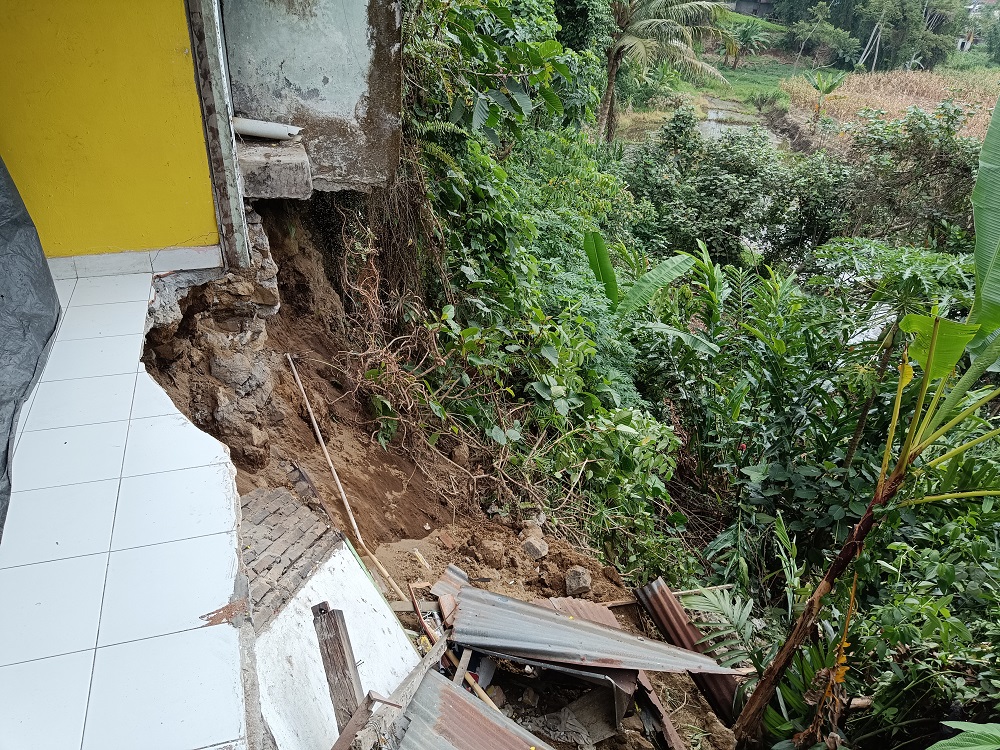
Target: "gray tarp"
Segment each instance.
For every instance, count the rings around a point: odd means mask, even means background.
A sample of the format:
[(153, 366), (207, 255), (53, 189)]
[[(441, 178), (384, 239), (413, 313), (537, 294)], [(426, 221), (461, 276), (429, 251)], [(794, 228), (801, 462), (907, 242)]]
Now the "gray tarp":
[(10, 463), (14, 447), (13, 432), (21, 405), (40, 375), (58, 319), (60, 307), (54, 284), (34, 225), (4, 164), (0, 158), (0, 449), (0, 539), (2, 535), (10, 497)]

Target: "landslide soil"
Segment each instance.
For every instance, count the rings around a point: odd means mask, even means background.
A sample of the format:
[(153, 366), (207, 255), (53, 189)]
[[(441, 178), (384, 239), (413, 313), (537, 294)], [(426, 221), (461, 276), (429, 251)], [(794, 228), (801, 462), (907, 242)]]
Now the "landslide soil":
[[(240, 445), (230, 444), (241, 495), (259, 488), (286, 487), (303, 502), (328, 515), (332, 524), (350, 534), (350, 524), (330, 469), (312, 430), (308, 413), (284, 355), (292, 354), (363, 538), (404, 591), (409, 583), (434, 582), (451, 562), (463, 568), (481, 588), (524, 599), (565, 596), (565, 571), (575, 564), (590, 570), (594, 587), (584, 597), (601, 603), (633, 597), (614, 569), (546, 532), (549, 553), (536, 562), (521, 549), (520, 527), (490, 518), (470, 496), (459, 468), (442, 455), (424, 454), (418, 459), (398, 445), (381, 446), (374, 438), (375, 429), (350, 377), (347, 353), (351, 351), (350, 322), (329, 277), (330, 258), (322, 252), (317, 228), (302, 213), (281, 205), (259, 206), (278, 271), (281, 310), (267, 321), (267, 346), (273, 354), (274, 408), (255, 425), (268, 433), (270, 458), (262, 468), (240, 460)], [(224, 442), (229, 440), (210, 419), (214, 394), (222, 385), (209, 372), (190, 340), (184, 340), (185, 324), (177, 333), (180, 355), (165, 363), (147, 351), (146, 368), (189, 419)], [(732, 733), (720, 724), (687, 675), (654, 675), (654, 682), (679, 732), (692, 749), (732, 750)], [(657, 639), (656, 630), (636, 605), (614, 609), (624, 628)], [(598, 744), (602, 750), (639, 750), (651, 746), (637, 735), (627, 733)], [(486, 547), (504, 550), (499, 557), (482, 553)], [(414, 617), (404, 614), (401, 619), (411, 627), (418, 627)]]

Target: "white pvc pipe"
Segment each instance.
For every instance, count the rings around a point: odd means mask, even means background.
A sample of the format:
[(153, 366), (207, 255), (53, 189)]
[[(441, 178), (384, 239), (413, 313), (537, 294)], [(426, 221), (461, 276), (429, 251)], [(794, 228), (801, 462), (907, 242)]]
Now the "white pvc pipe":
[(276, 140), (288, 140), (298, 135), (302, 128), (286, 124), (262, 121), (238, 117), (233, 117), (232, 122), (234, 132), (240, 135)]

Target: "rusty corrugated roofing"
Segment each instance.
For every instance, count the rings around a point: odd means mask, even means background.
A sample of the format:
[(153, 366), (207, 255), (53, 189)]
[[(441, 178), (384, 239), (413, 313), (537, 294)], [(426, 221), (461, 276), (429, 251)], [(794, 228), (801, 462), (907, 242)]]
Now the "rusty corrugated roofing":
[(707, 656), (634, 635), (578, 617), (465, 585), (460, 592), (458, 612), (451, 638), (455, 643), (489, 652), (559, 663), (581, 665), (589, 668), (640, 669), (659, 671), (734, 674), (732, 670), (722, 667)]
[(573, 616), (620, 630), (620, 624), (609, 608), (604, 605), (584, 599), (569, 597), (554, 597), (536, 600), (532, 603), (542, 606)]
[[(661, 577), (646, 586), (637, 590), (636, 595), (649, 614), (666, 640), (685, 649), (704, 651), (708, 648), (699, 642), (703, 636), (691, 622), (681, 604)], [(727, 674), (692, 674), (693, 680), (721, 721), (730, 727), (735, 722), (734, 707), (737, 683), (733, 672)]]
[(426, 674), (404, 714), (409, 721), (398, 750), (555, 750), (522, 727), (432, 670)]

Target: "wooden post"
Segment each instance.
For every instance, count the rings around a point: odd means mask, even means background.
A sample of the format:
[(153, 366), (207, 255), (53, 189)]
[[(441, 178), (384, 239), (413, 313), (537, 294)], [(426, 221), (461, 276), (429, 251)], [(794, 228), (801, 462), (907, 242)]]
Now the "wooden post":
[(344, 729), (363, 701), (364, 695), (343, 612), (339, 610), (333, 610), (326, 601), (312, 607), (315, 627), (339, 732)]

